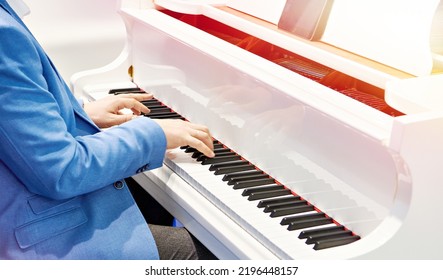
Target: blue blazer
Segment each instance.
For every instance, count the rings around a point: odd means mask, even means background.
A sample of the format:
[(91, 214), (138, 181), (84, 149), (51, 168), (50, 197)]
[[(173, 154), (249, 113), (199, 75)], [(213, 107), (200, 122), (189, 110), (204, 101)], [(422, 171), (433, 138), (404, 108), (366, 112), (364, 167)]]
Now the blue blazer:
[(151, 232), (122, 179), (143, 171), (161, 166), (166, 148), (166, 138), (161, 128), (149, 118), (137, 118), (121, 125), (102, 131), (91, 121), (56, 70), (42, 48), (5, 0), (0, 1), (0, 259), (158, 259), (158, 253)]

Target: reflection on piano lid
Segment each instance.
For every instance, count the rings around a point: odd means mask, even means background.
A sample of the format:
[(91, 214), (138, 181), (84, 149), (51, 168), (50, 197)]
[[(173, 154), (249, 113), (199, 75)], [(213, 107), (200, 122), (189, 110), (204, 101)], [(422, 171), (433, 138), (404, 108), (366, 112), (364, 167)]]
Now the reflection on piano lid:
[[(287, 231), (299, 231), (298, 239), (306, 239), (306, 244), (312, 245), (314, 250), (326, 249), (351, 243), (360, 239), (360, 237), (330, 217), (315, 206), (273, 178), (219, 141), (214, 139), (214, 147), (215, 157), (209, 159), (194, 148), (187, 146), (180, 147), (187, 155), (188, 160), (192, 158), (191, 163), (207, 166), (208, 173), (213, 172), (214, 176), (218, 176), (220, 181), (224, 181), (226, 186), (222, 192), (230, 192), (249, 201), (258, 201), (254, 215), (258, 215), (262, 212), (269, 213), (269, 219), (281, 218), (280, 225), (286, 227)], [(186, 120), (182, 116), (155, 98), (141, 102), (151, 110), (145, 116), (153, 119), (163, 119), (176, 118)], [(143, 89), (137, 88), (110, 89), (109, 94), (144, 93)], [(294, 237), (288, 238), (286, 247), (290, 248), (295, 247), (290, 243), (297, 242)], [(272, 237), (267, 241), (273, 243)], [(247, 207), (246, 203), (240, 207)], [(244, 223), (240, 219), (237, 223)], [(256, 230), (262, 231), (261, 227)]]
[(308, 59), (282, 48), (235, 29), (219, 22), (201, 15), (195, 15), (183, 14), (167, 10), (162, 10), (162, 12), (180, 20), (235, 45), (285, 68), (335, 90), (345, 95), (392, 116), (400, 116), (404, 114), (388, 105), (384, 99), (384, 91), (381, 89), (364, 82), (316, 62)]

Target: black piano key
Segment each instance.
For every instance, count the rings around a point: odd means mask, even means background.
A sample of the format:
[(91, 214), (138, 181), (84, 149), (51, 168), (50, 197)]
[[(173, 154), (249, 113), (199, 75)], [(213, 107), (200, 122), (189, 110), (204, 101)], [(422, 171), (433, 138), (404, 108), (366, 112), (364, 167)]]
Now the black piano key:
[(354, 235), (351, 236), (343, 237), (327, 240), (317, 241), (314, 246), (313, 248), (314, 250), (318, 250), (335, 247), (349, 244), (356, 241), (360, 239), (360, 236)]
[(314, 206), (310, 205), (297, 205), (299, 206), (294, 205), (292, 206), (286, 207), (272, 210), (270, 214), (270, 217), (279, 217), (294, 214), (309, 212), (314, 210)]
[(214, 146), (214, 150), (213, 150), (215, 154), (233, 153), (234, 153), (231, 149), (227, 148), (215, 148)]
[[(215, 158), (223, 156), (233, 156), (238, 155), (234, 152), (230, 151), (231, 152), (220, 152), (215, 154)], [(197, 156), (197, 161), (201, 162), (205, 160), (207, 157), (204, 155), (202, 154)]]
[(258, 203), (257, 207), (260, 208), (266, 207), (273, 204), (277, 203), (281, 203), (294, 201), (298, 201), (301, 199), (300, 196), (287, 196), (289, 197), (274, 198), (270, 199), (262, 200)]
[(232, 155), (236, 155), (238, 154), (232, 151), (222, 151), (218, 152), (214, 151), (216, 157), (217, 156), (225, 156)]
[(316, 236), (314, 235), (331, 232), (343, 231), (344, 230), (344, 226), (342, 226), (334, 225), (334, 226), (315, 229), (304, 230), (299, 234), (298, 238), (301, 239), (307, 238), (311, 236)]
[(109, 94), (124, 93), (138, 92), (141, 91), (146, 92), (141, 89), (137, 87), (133, 87), (131, 88), (126, 88), (110, 89), (108, 92)]
[[(224, 148), (220, 149), (221, 148), (217, 149), (215, 147), (213, 151), (215, 155), (219, 155), (228, 153), (232, 154), (236, 154), (234, 152), (229, 149)], [(196, 150), (191, 157), (194, 158), (198, 158), (202, 156), (203, 156), (203, 152), (202, 154), (201, 152)], [(199, 161), (201, 161), (200, 159)]]
[[(222, 144), (222, 143), (215, 139), (213, 139), (213, 146)], [(224, 148), (226, 148), (225, 146)]]
[(347, 230), (341, 230), (343, 231), (335, 232), (331, 232), (320, 234), (310, 237), (307, 238), (305, 243), (308, 244), (313, 244), (319, 241), (324, 241), (342, 237), (352, 236), (353, 235), (351, 231)]
[(145, 115), (151, 118), (158, 117), (163, 117), (165, 118), (178, 116), (180, 117), (182, 116), (174, 112), (162, 112), (158, 113), (149, 113)]
[(289, 224), (287, 229), (290, 230), (295, 230), (312, 227), (322, 225), (333, 223), (333, 222), (332, 218), (326, 217), (322, 217), (324, 218), (319, 218), (315, 219), (302, 221), (298, 222), (292, 222)]
[(171, 113), (172, 111), (168, 108), (159, 108), (157, 109), (150, 109), (150, 112), (147, 114), (145, 115), (160, 113)]
[(215, 150), (216, 149), (225, 148), (225, 146), (223, 144), (219, 143), (214, 143), (213, 145)]
[(209, 169), (210, 171), (214, 171), (219, 168), (228, 167), (238, 166), (243, 165), (249, 165), (249, 162), (245, 160), (241, 159), (237, 160), (228, 162), (224, 162), (216, 163), (212, 164)]
[(214, 144), (214, 152), (216, 153), (231, 152), (232, 152), (232, 150), (228, 148), (222, 147), (223, 148), (215, 147), (216, 144)]
[(309, 204), (307, 202), (307, 201), (299, 199), (299, 200), (292, 201), (286, 202), (275, 203), (269, 204), (266, 207), (265, 206), (263, 211), (267, 213), (268, 212), (272, 212), (272, 211), (277, 209), (284, 208), (292, 206), (300, 206)]
[(206, 158), (202, 161), (202, 165), (205, 165), (218, 163), (234, 161), (242, 159), (241, 158), (241, 156), (237, 155), (230, 155), (228, 156), (222, 156), (210, 158)]
[(149, 117), (152, 119), (178, 119), (185, 120), (185, 118), (180, 115), (174, 115), (170, 116), (157, 116)]
[(151, 109), (162, 109), (166, 108), (172, 111), (174, 111), (169, 107), (167, 106), (162, 102), (158, 100), (154, 99), (152, 99), (148, 100), (140, 101), (142, 104)]
[(221, 175), (240, 172), (242, 171), (255, 170), (257, 169), (253, 166), (254, 165), (248, 164), (244, 165), (234, 166), (221, 167), (217, 168), (214, 173), (216, 175)]
[(275, 184), (273, 185), (269, 185), (262, 187), (257, 187), (247, 188), (243, 190), (242, 195), (243, 196), (248, 196), (252, 194), (252, 193), (256, 193), (272, 191), (277, 190), (283, 190), (285, 189), (283, 185)]
[(246, 188), (250, 187), (263, 185), (274, 184), (275, 182), (276, 181), (272, 178), (262, 178), (264, 179), (260, 179), (243, 181), (236, 182), (233, 186), (234, 189), (239, 189)]
[(177, 113), (169, 111), (170, 112), (151, 112), (147, 114), (144, 115), (151, 118), (157, 117), (166, 116), (164, 117), (171, 116), (180, 116)]
[(263, 179), (270, 178), (268, 174), (262, 173), (263, 174), (248, 175), (231, 178), (232, 179), (228, 181), (228, 185), (234, 185), (237, 183), (253, 180)]
[(169, 112), (173, 112), (174, 111), (169, 108), (169, 107), (162, 105), (154, 105), (150, 106), (145, 104), (145, 106), (151, 110), (151, 112), (159, 111), (162, 112), (162, 111), (167, 112), (165, 111)]
[(132, 91), (126, 91), (112, 93), (115, 95), (124, 94), (143, 94), (147, 92), (143, 90), (136, 91), (136, 90)]
[(146, 101), (141, 101), (142, 104), (149, 108), (154, 108), (152, 109), (159, 108), (157, 109), (165, 108), (169, 108), (167, 109), (171, 110), (170, 108), (162, 104), (162, 102), (155, 100), (144, 100)]
[(239, 176), (247, 176), (252, 175), (263, 174), (265, 173), (261, 171), (254, 168), (252, 169), (254, 170), (236, 172), (230, 172), (229, 174), (225, 174), (222, 179), (224, 181), (229, 181), (233, 178), (235, 178)]
[(268, 198), (281, 196), (291, 194), (291, 190), (284, 188), (284, 189), (272, 191), (263, 192), (259, 192), (251, 193), (248, 198), (249, 201), (254, 201), (256, 200)]
[(228, 151), (221, 151), (226, 149), (223, 149), (218, 151), (214, 150), (214, 152), (216, 156), (232, 155), (236, 155), (238, 154), (228, 149), (226, 150)]
[(288, 225), (292, 222), (302, 221), (307, 220), (326, 217), (327, 216), (323, 213), (318, 212), (320, 213), (315, 213), (309, 214), (299, 215), (287, 217), (283, 218), (281, 222), (279, 223), (282, 225)]
[(164, 109), (165, 107), (167, 108), (166, 106), (162, 105), (154, 105), (150, 106), (145, 106), (147, 107), (151, 110), (160, 109)]
[(186, 153), (192, 153), (198, 150), (188, 145), (185, 146), (181, 146), (180, 149), (185, 150)]
[(197, 151), (199, 151), (195, 148), (190, 146), (188, 146), (183, 149), (185, 149), (184, 152), (187, 153), (193, 153)]
[(193, 158), (197, 158), (203, 155), (203, 153), (197, 150), (196, 151), (195, 150), (191, 156)]
[(150, 102), (161, 102), (161, 101), (153, 97), (153, 98), (146, 100), (139, 101), (143, 103), (145, 102), (149, 103)]

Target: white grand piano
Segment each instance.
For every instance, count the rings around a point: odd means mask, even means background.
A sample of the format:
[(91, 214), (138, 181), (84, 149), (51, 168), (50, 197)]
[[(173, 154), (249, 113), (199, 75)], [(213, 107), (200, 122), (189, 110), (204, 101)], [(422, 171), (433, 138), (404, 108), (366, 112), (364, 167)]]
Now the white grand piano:
[(187, 149), (170, 150), (163, 167), (133, 177), (185, 226), (221, 259), (443, 259), (443, 222), (441, 210), (443, 191), (443, 2), (438, 0), (360, 0), (310, 1), (292, 0), (122, 0), (117, 10), (126, 25), (127, 39), (125, 48), (115, 60), (100, 68), (77, 73), (71, 79), (74, 93), (93, 100), (108, 95), (111, 90), (125, 93), (129, 87), (154, 93), (159, 104), (149, 104), (154, 112), (157, 105), (189, 121), (207, 125), (211, 130), (220, 150), (213, 163)]

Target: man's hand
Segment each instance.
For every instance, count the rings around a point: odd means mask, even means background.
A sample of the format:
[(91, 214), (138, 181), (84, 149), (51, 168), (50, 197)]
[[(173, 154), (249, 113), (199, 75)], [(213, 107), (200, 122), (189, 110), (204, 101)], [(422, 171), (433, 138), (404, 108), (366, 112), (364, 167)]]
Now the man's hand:
[(173, 149), (182, 146), (188, 145), (196, 149), (201, 152), (208, 157), (214, 157), (215, 155), (213, 151), (213, 140), (208, 128), (202, 125), (190, 123), (190, 122), (174, 119), (159, 119), (155, 120), (161, 127), (166, 135), (167, 145), (167, 149)]
[[(151, 99), (154, 95), (150, 94), (122, 94), (120, 95), (113, 95), (85, 104), (84, 109), (97, 126), (101, 128), (106, 128), (123, 123), (130, 120), (135, 116), (141, 115), (142, 113), (147, 114), (150, 110), (140, 102), (142, 101)], [(131, 114), (122, 112), (123, 109), (127, 109), (133, 113)]]

